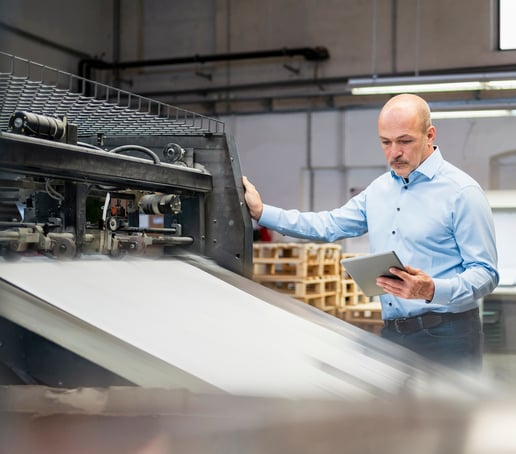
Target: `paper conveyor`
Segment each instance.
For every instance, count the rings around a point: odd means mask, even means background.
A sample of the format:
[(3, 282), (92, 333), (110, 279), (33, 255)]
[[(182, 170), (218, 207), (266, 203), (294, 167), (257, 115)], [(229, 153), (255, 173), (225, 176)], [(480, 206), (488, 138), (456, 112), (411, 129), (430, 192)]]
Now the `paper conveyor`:
[[(192, 392), (294, 398), (359, 399), (398, 395), (437, 395), (449, 393), (473, 396), (484, 389), (482, 385), (428, 363), (414, 354), (302, 303), (256, 284), (207, 260), (192, 256), (162, 259), (128, 258), (120, 261), (98, 258), (63, 262), (43, 257), (0, 263), (0, 316), (35, 335), (25, 349), (3, 360), (14, 372), (22, 370), (21, 376), (49, 386), (78, 387), (94, 384), (107, 386), (125, 381), (127, 385), (186, 389)], [(14, 330), (11, 338), (6, 338), (4, 329), (2, 343), (8, 346), (24, 335), (20, 330)], [(82, 375), (77, 375), (84, 361), (94, 364)], [(102, 378), (105, 369), (115, 375)]]

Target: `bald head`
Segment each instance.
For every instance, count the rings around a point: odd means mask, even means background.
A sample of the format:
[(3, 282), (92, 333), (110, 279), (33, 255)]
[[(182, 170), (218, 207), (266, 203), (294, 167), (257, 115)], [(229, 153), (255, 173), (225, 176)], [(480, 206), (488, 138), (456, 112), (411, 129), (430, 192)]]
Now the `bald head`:
[(385, 119), (385, 117), (392, 116), (407, 118), (411, 118), (419, 122), (423, 133), (426, 133), (427, 129), (431, 126), (431, 114), (429, 106), (424, 99), (416, 95), (410, 94), (400, 94), (387, 101), (380, 112), (379, 121)]
[(431, 125), (430, 109), (425, 100), (418, 96), (410, 94), (403, 94), (391, 98), (383, 107), (378, 118), (378, 128), (380, 141), (388, 163), (397, 175), (407, 178), (412, 171), (416, 169), (419, 165), (433, 153), (433, 142), (435, 138), (435, 128)]

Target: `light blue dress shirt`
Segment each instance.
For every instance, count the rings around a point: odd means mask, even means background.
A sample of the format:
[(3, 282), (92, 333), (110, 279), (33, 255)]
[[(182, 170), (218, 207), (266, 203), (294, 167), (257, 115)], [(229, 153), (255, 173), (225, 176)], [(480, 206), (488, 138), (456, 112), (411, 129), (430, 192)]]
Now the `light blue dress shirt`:
[(435, 147), (434, 152), (416, 169), (410, 174), (408, 183), (391, 171), (387, 172), (376, 179), (363, 191), (349, 200), (344, 206), (328, 211), (303, 213), (297, 210), (287, 210), (265, 205), (258, 224), (289, 236), (328, 242), (369, 233), (371, 253), (394, 250), (404, 264), (418, 268), (432, 277), (435, 284), (435, 292), (432, 301), (399, 298), (389, 294), (380, 297), (384, 319), (416, 316), (430, 311), (439, 312), (462, 312), (477, 307), (477, 300), (490, 293), (498, 285), (497, 258), (493, 220), (491, 210), (485, 195), (479, 184), (464, 172), (444, 160), (439, 149)]

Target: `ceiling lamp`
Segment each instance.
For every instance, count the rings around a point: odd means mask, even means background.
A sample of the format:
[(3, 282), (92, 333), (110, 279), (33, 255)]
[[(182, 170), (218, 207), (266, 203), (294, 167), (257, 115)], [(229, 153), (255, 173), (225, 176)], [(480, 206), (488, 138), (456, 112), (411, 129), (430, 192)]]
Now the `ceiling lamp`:
[(432, 120), (445, 119), (472, 118), (504, 117), (512, 117), (516, 116), (516, 110), (512, 109), (485, 109), (483, 110), (464, 110), (442, 111), (432, 111), (431, 116)]
[(447, 76), (427, 76), (380, 78), (365, 78), (349, 79), (348, 86), (352, 95), (368, 95), (389, 94), (412, 93), (450, 92), (473, 91), (502, 90), (516, 90), (516, 73), (494, 73), (492, 74), (478, 74)]

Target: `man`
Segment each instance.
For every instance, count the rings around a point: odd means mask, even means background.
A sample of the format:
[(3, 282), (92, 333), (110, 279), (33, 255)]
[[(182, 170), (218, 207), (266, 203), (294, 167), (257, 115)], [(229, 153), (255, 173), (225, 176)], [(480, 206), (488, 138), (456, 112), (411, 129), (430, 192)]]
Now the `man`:
[(264, 204), (255, 187), (244, 176), (245, 198), (252, 217), (261, 225), (287, 235), (314, 240), (329, 241), (358, 236), (368, 232), (372, 254), (395, 249), (407, 270), (390, 269), (399, 279), (377, 277), (377, 284), (387, 292), (381, 298), (383, 323), (382, 336), (443, 364), (456, 367), (480, 368), (483, 338), (479, 313), (478, 301), (498, 285), (497, 256), (491, 211), (482, 189), (471, 177), (444, 160), (438, 147), (434, 145), (436, 130), (431, 122), (429, 105), (421, 98), (408, 93), (392, 97), (383, 107), (378, 118), (378, 127), (380, 142), (391, 170), (377, 178), (364, 190), (338, 209), (314, 213), (302, 213), (297, 210), (285, 210)]

